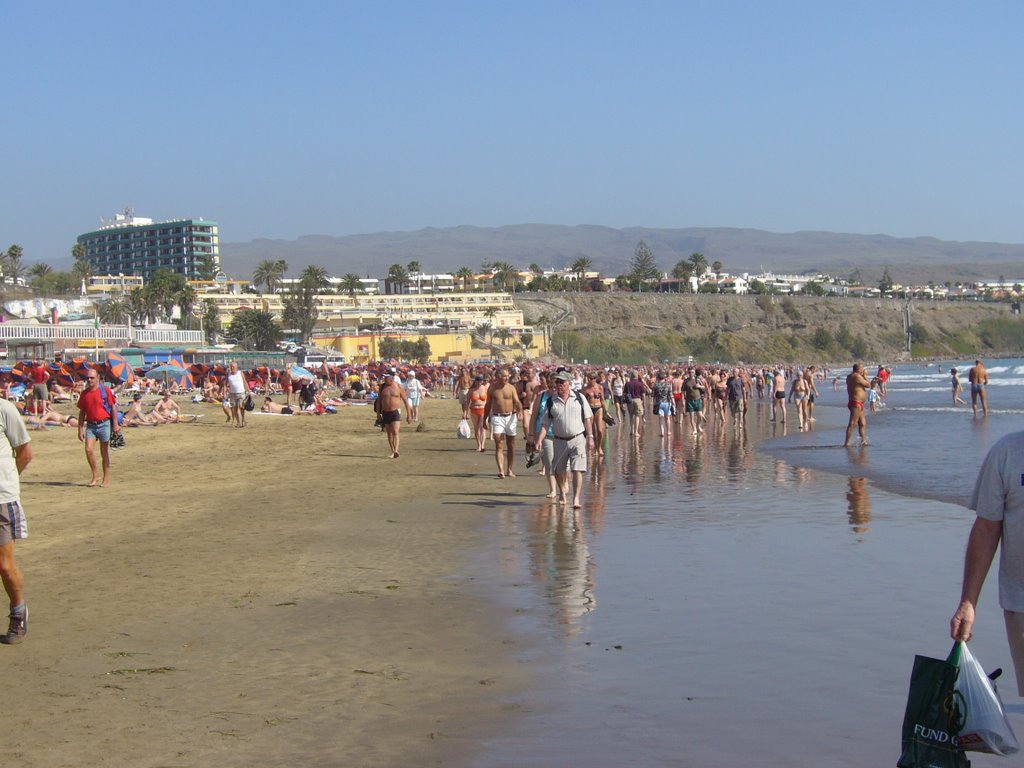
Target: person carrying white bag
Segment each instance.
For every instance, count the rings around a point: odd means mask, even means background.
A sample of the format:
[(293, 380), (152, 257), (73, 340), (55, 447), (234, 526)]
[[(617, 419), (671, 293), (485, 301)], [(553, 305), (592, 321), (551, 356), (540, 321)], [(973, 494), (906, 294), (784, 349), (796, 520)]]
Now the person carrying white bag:
[[(957, 735), (958, 747), (964, 751), (980, 751), (1006, 756), (1019, 752), (1019, 744), (1007, 718), (993, 680), (986, 673), (965, 642), (958, 642), (959, 652), (958, 673), (954, 688), (961, 695), (964, 723)], [(998, 678), (1000, 670), (992, 675)]]
[(1014, 664), (1019, 693), (1024, 696), (1024, 430), (1004, 436), (990, 450), (979, 471), (970, 504), (977, 515), (968, 538), (960, 603), (950, 622), (950, 634), (953, 639), (966, 642), (971, 639), (977, 602), (997, 549), (1001, 549), (999, 569), (999, 604), (1003, 609), (1007, 636)]

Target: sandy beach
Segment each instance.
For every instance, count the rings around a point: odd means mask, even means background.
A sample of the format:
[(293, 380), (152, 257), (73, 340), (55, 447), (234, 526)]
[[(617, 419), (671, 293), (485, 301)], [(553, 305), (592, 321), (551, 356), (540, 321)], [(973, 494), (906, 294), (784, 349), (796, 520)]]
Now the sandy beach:
[(451, 400), (427, 399), (420, 410), (425, 431), (403, 426), (401, 459), (391, 460), (368, 406), (352, 406), (322, 417), (252, 416), (245, 430), (230, 428), (218, 406), (183, 403), (183, 412), (203, 414), (197, 423), (125, 430), (129, 447), (115, 454), (111, 488), (87, 488), (88, 470), (74, 429), (56, 428), (32, 432), (35, 457), (22, 479), (30, 536), (16, 548), (30, 610), (29, 636), (22, 645), (3, 649), (10, 704), (4, 745), (7, 756), (24, 766), (347, 765), (376, 766), (460, 764), (477, 745), (472, 737), (506, 714), (506, 697), (529, 682), (512, 638), (504, 636), (487, 599), (462, 568), (478, 544), (481, 500), (511, 501), (546, 490), (536, 476), (498, 482), (492, 461), (452, 439), (459, 407)]

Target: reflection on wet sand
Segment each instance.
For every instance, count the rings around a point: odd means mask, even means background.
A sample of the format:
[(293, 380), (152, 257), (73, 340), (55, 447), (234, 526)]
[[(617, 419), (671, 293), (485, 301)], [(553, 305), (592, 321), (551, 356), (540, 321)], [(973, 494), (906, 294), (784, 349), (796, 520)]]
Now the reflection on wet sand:
[(872, 513), (866, 485), (866, 477), (849, 477), (849, 490), (846, 495), (849, 504), (848, 515), (852, 530), (857, 533), (866, 533), (869, 529)]
[(596, 608), (594, 568), (587, 543), (587, 529), (592, 520), (590, 510), (582, 515), (573, 515), (572, 511), (551, 503), (544, 503), (537, 506), (530, 517), (530, 530), (527, 538), (530, 571), (548, 605), (552, 607), (556, 623), (568, 637), (579, 632), (581, 619)]

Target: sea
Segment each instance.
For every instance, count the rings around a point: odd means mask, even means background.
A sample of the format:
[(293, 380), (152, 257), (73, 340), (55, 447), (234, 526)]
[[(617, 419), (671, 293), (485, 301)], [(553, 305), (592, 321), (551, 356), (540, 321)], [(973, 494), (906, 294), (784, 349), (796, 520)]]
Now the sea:
[[(580, 516), (527, 492), (520, 505), (496, 505), (488, 541), (474, 566), (479, 584), (505, 619), (508, 645), (532, 683), (507, 695), (507, 718), (476, 743), (469, 764), (481, 768), (521, 766), (895, 766), (913, 656), (949, 653), (948, 623), (959, 599), (964, 546), (974, 515), (966, 508), (980, 462), (1001, 435), (1024, 428), (1024, 360), (985, 360), (990, 376), (988, 416), (972, 416), (967, 372), (974, 360), (892, 365), (888, 397), (868, 418), (868, 447), (842, 448), (847, 417), (844, 369), (833, 370), (821, 384), (812, 428), (800, 432), (791, 404), (786, 425), (772, 422), (768, 402), (753, 400), (743, 429), (727, 423), (696, 439), (686, 430), (662, 437), (650, 416), (640, 442), (632, 442), (623, 423), (611, 428), (604, 459), (589, 469)], [(983, 593), (972, 647), (983, 666), (1011, 671), (1001, 682), (1012, 724), (1024, 736), (1024, 708), (1014, 683), (993, 577)], [(950, 367), (959, 369), (967, 405), (952, 405)], [(1002, 759), (979, 756), (974, 766), (995, 765)]]

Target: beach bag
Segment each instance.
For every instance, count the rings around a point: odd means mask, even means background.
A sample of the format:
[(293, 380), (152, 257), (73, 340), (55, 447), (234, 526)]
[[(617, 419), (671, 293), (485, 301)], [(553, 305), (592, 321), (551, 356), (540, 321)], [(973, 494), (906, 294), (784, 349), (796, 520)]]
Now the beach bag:
[(255, 404), (253, 399), (250, 394), (246, 394), (242, 404), (245, 411), (251, 412), (255, 409)]
[(987, 676), (981, 665), (965, 643), (961, 643), (959, 669), (955, 689), (962, 696), (964, 709), (964, 724), (958, 736), (959, 746), (962, 750), (989, 752), (1004, 756), (1019, 752), (1019, 744), (1005, 714), (1002, 703), (993, 682), (1001, 673), (1000, 669)]
[(602, 409), (602, 418), (604, 423), (608, 426), (615, 426), (616, 420), (610, 415), (606, 409)]
[(902, 754), (897, 764), (898, 768), (969, 768), (970, 763), (959, 746), (957, 736), (963, 725), (963, 702), (961, 694), (955, 689), (958, 674), (959, 648), (955, 643), (948, 659), (943, 660), (916, 655), (914, 661), (902, 730)]
[(119, 450), (126, 447), (126, 440), (122, 432), (112, 432), (109, 441), (110, 448), (114, 450)]
[(459, 421), (456, 430), (456, 438), (465, 439), (471, 438), (472, 430), (468, 420), (464, 418)]

